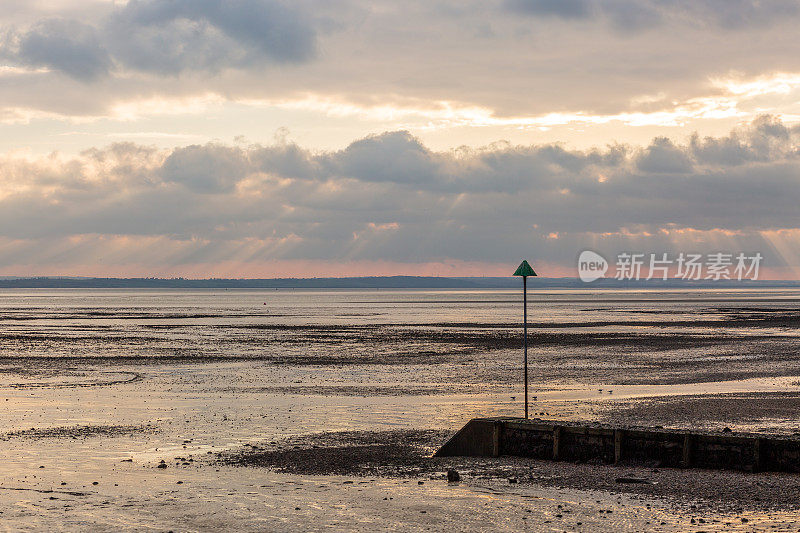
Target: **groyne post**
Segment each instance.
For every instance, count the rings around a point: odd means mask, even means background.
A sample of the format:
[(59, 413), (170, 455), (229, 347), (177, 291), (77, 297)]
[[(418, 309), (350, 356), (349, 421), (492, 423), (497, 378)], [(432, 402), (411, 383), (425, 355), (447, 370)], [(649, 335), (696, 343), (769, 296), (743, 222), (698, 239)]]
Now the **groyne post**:
[(622, 448), (624, 435), (624, 431), (621, 429), (614, 429), (614, 463), (616, 464), (620, 462), (622, 458)]

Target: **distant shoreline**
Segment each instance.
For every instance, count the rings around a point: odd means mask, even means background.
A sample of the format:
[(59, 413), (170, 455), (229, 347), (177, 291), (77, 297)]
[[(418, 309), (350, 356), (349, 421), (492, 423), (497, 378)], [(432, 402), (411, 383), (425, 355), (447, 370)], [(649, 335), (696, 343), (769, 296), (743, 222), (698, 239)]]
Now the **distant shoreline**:
[[(521, 284), (519, 279), (514, 277), (450, 277), (388, 276), (325, 278), (226, 279), (221, 278), (199, 279), (175, 278), (115, 278), (53, 277), (0, 277), (0, 289), (68, 288), (89, 289), (113, 288), (120, 289), (327, 289), (518, 289)], [(542, 289), (702, 289), (733, 289), (800, 288), (800, 281), (772, 280), (722, 280), (718, 281), (702, 280), (695, 281), (678, 279), (658, 280), (631, 280), (601, 279), (587, 284), (576, 278), (529, 278), (528, 285), (531, 290)]]

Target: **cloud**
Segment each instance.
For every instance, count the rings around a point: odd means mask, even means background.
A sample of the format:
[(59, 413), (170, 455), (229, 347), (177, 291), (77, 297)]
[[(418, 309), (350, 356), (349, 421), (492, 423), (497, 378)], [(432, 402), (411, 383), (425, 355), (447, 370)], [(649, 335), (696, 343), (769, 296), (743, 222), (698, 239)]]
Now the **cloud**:
[(728, 136), (719, 138), (707, 137), (701, 139), (696, 133), (690, 138), (690, 154), (701, 164), (732, 166), (739, 165), (749, 162), (765, 162), (793, 153), (799, 156), (798, 148), (791, 146), (794, 139), (793, 130), (785, 126), (781, 121), (769, 116), (762, 116), (753, 121), (750, 127), (743, 132), (734, 132)]
[[(477, 2), (456, 3), (446, 0), (425, 2), (286, 0), (143, 0), (129, 1), (75, 0), (69, 10), (61, 3), (32, 3), (22, 16), (0, 17), (0, 56), (0, 122), (38, 126), (48, 121), (144, 120), (172, 111), (185, 124), (208, 112), (210, 105), (219, 119), (202, 129), (203, 138), (229, 138), (242, 133), (259, 140), (256, 126), (241, 132), (241, 107), (253, 109), (253, 121), (288, 127), (325, 148), (374, 132), (407, 129), (438, 145), (466, 143), (474, 146), (489, 139), (508, 138), (527, 143), (559, 139), (584, 147), (605, 138), (637, 142), (683, 127), (717, 134), (758, 112), (800, 116), (797, 93), (800, 56), (793, 53), (796, 18), (790, 3), (766, 0), (759, 3), (674, 0), (605, 0)], [(22, 54), (18, 45), (23, 38), (51, 42), (57, 36), (66, 43), (48, 45), (35, 54)], [(714, 82), (720, 80), (749, 82), (750, 90), (732, 95), (731, 90), (747, 89), (742, 84), (723, 87)], [(47, 20), (62, 28), (75, 24), (83, 31), (45, 30)], [(771, 93), (756, 95), (760, 81), (771, 82)], [(474, 30), (482, 24), (492, 28), (479, 37)], [(451, 135), (429, 133), (435, 129), (451, 131)], [(193, 104), (211, 97), (206, 107)], [(51, 139), (48, 148), (62, 148)], [(723, 15), (743, 22), (720, 20)]]
[(676, 146), (667, 138), (660, 137), (653, 140), (652, 144), (646, 148), (642, 154), (636, 160), (636, 166), (638, 170), (651, 173), (687, 173), (692, 171), (692, 163), (685, 151)]
[[(648, 146), (615, 146), (573, 151), (554, 144), (522, 146), (501, 143), (478, 149), (433, 151), (407, 132), (389, 132), (356, 141), (340, 151), (316, 152), (283, 140), (273, 145), (228, 146), (216, 143), (163, 150), (125, 143), (88, 151), (76, 157), (53, 156), (29, 159), (7, 156), (0, 161), (0, 241), (31, 249), (54, 250), (75, 260), (88, 257), (85, 249), (68, 243), (91, 242), (92, 254), (157, 265), (166, 261), (189, 265), (219, 261), (378, 261), (422, 263), (446, 260), (488, 262), (515, 258), (521, 249), (554, 262), (571, 264), (578, 250), (586, 247), (672, 251), (676, 246), (691, 246), (691, 250), (710, 250), (722, 246), (770, 252), (767, 236), (800, 234), (796, 216), (800, 193), (800, 128), (787, 126), (772, 117), (764, 117), (723, 137), (691, 138), (683, 144), (656, 137)], [(43, 253), (30, 261), (55, 261)]]
[(628, 0), (607, 0), (598, 4), (602, 14), (608, 19), (614, 29), (621, 32), (636, 32), (655, 27), (661, 25), (665, 20), (668, 14), (660, 11), (658, 6), (653, 3), (643, 2), (636, 2)]
[(105, 28), (110, 48), (119, 62), (128, 68), (161, 74), (176, 74), (185, 71), (217, 71), (224, 68), (251, 67), (273, 62), (282, 63), (302, 62), (311, 58), (315, 51), (315, 33), (308, 20), (296, 10), (271, 0), (132, 0), (112, 15)]
[(673, 24), (716, 27), (731, 30), (736, 30), (769, 25), (800, 15), (800, 6), (792, 0), (562, 0), (506, 0), (505, 8), (515, 13), (537, 17), (556, 17), (566, 20), (593, 20), (604, 21), (620, 32), (634, 32), (667, 24)]
[(553, 16), (565, 19), (579, 19), (586, 18), (590, 15), (592, 6), (590, 0), (507, 0), (507, 6), (511, 9), (520, 13), (537, 16)]
[(800, 6), (794, 0), (704, 0), (700, 2), (689, 0), (676, 1), (677, 7), (683, 9), (689, 14), (699, 14), (703, 17), (710, 20), (719, 27), (730, 29), (737, 29), (758, 26), (768, 25), (785, 18), (796, 18), (800, 12)]
[(404, 183), (424, 183), (431, 184), (442, 179), (442, 169), (438, 163), (436, 155), (423, 146), (420, 141), (403, 130), (370, 137), (351, 143), (346, 149), (327, 158), (328, 166), (337, 174), (365, 181)]
[(160, 175), (166, 182), (179, 183), (196, 192), (211, 193), (230, 192), (247, 173), (247, 162), (245, 156), (240, 149), (211, 144), (204, 146), (195, 145), (176, 149), (168, 156), (162, 165)]
[(114, 69), (165, 75), (178, 75), (185, 72), (203, 72), (214, 73), (226, 69), (261, 67), (273, 63), (299, 63), (311, 59), (316, 51), (316, 32), (309, 18), (297, 9), (274, 0), (130, 0), (127, 4), (117, 7), (104, 19), (93, 25), (69, 19), (54, 18), (39, 22), (24, 30), (7, 29), (1, 56), (19, 65), (31, 67), (46, 67), (82, 81), (93, 80), (108, 74)]
[(15, 60), (21, 64), (32, 67), (44, 67), (60, 71), (79, 80), (92, 80), (107, 74), (112, 66), (111, 58), (102, 43), (97, 30), (91, 26), (74, 20), (50, 19), (41, 22), (24, 32), (6, 38), (2, 48), (2, 56)]

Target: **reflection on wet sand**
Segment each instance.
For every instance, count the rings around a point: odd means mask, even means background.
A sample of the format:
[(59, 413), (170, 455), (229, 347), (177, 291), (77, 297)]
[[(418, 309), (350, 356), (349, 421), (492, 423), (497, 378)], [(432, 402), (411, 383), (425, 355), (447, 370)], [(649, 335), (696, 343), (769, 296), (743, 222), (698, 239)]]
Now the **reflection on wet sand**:
[[(361, 459), (404, 449), (411, 435), (428, 435), (425, 450), (473, 417), (520, 414), (517, 302), (512, 293), (442, 291), (293, 293), (84, 291), (13, 292), (0, 293), (0, 440), (0, 507), (8, 527), (68, 528), (222, 528), (294, 530), (325, 526), (358, 529), (381, 527), (422, 528), (446, 519), (467, 529), (574, 528), (607, 530), (682, 529), (702, 523), (704, 529), (793, 524), (800, 477), (787, 475), (690, 472), (511, 461), (478, 464), (421, 462), (411, 476), (393, 471), (390, 456), (379, 470), (324, 469), (350, 451), (362, 450)], [(791, 433), (800, 428), (800, 356), (795, 291), (700, 293), (580, 293), (556, 291), (531, 296), (533, 416), (671, 426)], [(231, 464), (225, 457), (258, 452), (296, 466), (282, 474), (278, 463)], [(613, 481), (621, 472), (650, 479), (651, 485), (623, 486)], [(462, 483), (449, 485), (442, 475), (452, 466), (463, 470)], [(388, 447), (386, 436), (407, 435)], [(718, 488), (723, 497), (717, 498), (703, 486)], [(368, 435), (351, 443), (342, 435)]]

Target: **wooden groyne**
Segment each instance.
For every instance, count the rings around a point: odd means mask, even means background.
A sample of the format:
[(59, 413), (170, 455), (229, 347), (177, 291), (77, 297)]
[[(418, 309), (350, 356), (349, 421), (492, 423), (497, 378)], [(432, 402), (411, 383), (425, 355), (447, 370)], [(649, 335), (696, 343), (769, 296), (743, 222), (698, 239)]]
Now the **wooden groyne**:
[(644, 464), (662, 467), (729, 469), (748, 471), (800, 472), (800, 438), (751, 434), (692, 432), (680, 430), (614, 427), (598, 424), (585, 424), (511, 418), (477, 418), (472, 420), (437, 451), (436, 456), (472, 456), (495, 457), (503, 455), (565, 461)]

